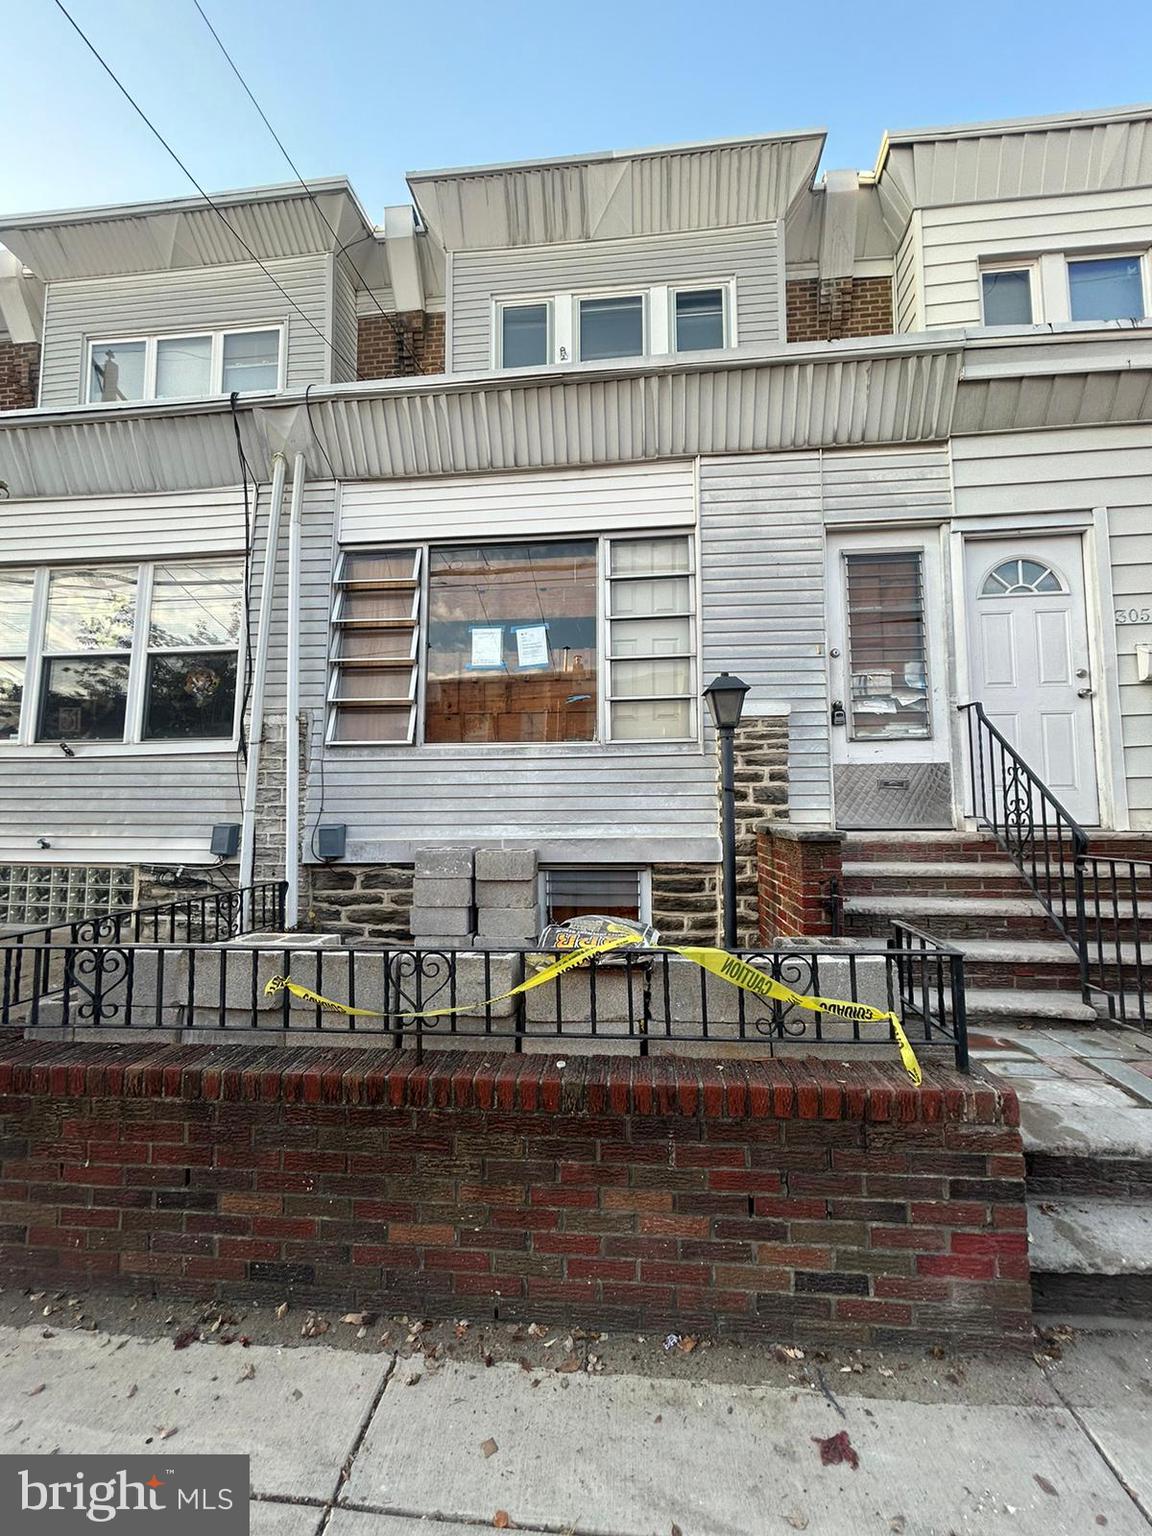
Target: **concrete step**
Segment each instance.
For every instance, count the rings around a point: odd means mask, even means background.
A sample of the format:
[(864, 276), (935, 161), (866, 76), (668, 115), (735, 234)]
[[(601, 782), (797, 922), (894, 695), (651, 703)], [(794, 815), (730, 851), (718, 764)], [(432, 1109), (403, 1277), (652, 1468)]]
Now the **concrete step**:
[(1117, 1199), (1063, 1196), (1040, 1198), (1030, 1196), (1028, 1203), (1029, 1247), (1036, 1310), (1152, 1317), (1152, 1199)]
[(987, 988), (966, 986), (967, 1018), (969, 1027), (999, 1023), (1028, 1024), (1095, 1024), (1098, 1019), (1097, 1011), (1082, 1001), (1078, 990), (1007, 988)]
[[(907, 892), (903, 895), (872, 893), (847, 895), (842, 906), (846, 933), (877, 936), (885, 933), (892, 920), (901, 920), (949, 939), (967, 936), (975, 937), (1052, 938), (1056, 933), (1054, 922), (1038, 899), (1028, 892), (1022, 895), (968, 895)], [(1105, 939), (1114, 931), (1110, 910), (1088, 904), (1088, 938), (1095, 936), (1098, 915)], [(1138, 903), (1137, 911), (1144, 933), (1152, 933), (1152, 903)]]
[(1025, 893), (1026, 887), (1016, 867), (1006, 859), (981, 861), (971, 860), (946, 860), (932, 861), (867, 859), (845, 861), (842, 870), (845, 894), (852, 896), (874, 893), (880, 894), (927, 890), (936, 894), (967, 894), (1012, 895)]
[(972, 832), (942, 831), (917, 833), (902, 831), (854, 832), (848, 834), (843, 845), (843, 860), (853, 862), (898, 860), (921, 863), (944, 862), (962, 860), (1003, 862), (1005, 855), (992, 839), (983, 834)]

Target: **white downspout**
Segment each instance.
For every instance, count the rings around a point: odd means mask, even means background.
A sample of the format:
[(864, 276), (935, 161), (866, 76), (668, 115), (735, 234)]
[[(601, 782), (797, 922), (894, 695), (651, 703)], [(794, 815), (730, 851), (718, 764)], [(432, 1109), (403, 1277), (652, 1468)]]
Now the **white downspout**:
[[(262, 565), (259, 602), (259, 621), (251, 687), (247, 761), (244, 782), (241, 834), (239, 881), (242, 891), (252, 886), (255, 856), (255, 829), (261, 743), (264, 726), (264, 704), (281, 511), (287, 467), (286, 457), (281, 453), (273, 455), (273, 474), (266, 545)], [(246, 918), (250, 919), (251, 898), (246, 898)]]
[(301, 524), (306, 459), (303, 452), (297, 452), (293, 458), (292, 485), (289, 510), (288, 547), (286, 702), (286, 779), (284, 872), (287, 888), (285, 903), (285, 928), (295, 930), (299, 921), (300, 827), (300, 744), (299, 740), (300, 684)]

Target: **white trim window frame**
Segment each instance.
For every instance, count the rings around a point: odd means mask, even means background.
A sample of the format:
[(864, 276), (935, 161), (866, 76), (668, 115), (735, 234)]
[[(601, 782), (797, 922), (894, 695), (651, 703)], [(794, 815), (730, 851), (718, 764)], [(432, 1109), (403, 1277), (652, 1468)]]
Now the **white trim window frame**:
[[(262, 324), (192, 329), (185, 331), (113, 336), (91, 336), (86, 340), (84, 371), (81, 386), (81, 402), (89, 405), (134, 404), (157, 399), (201, 399), (230, 393), (223, 388), (224, 349), (225, 339), (233, 336), (275, 333), (277, 337), (277, 374), (276, 391), (284, 390), (286, 379), (286, 324), (280, 320)], [(156, 392), (159, 343), (168, 341), (197, 340), (205, 338), (210, 341), (209, 389), (201, 394), (158, 397)], [(141, 396), (114, 402), (91, 399), (95, 350), (142, 344), (145, 348), (144, 369), (144, 391)]]
[(737, 346), (735, 318), (735, 279), (730, 277), (720, 281), (695, 281), (668, 286), (665, 310), (667, 317), (667, 352), (678, 355), (690, 355), (693, 351), (707, 350), (699, 348), (680, 349), (678, 345), (678, 326), (677, 299), (681, 294), (720, 291), (722, 304), (722, 337), (720, 349), (729, 350)]
[[(616, 362), (625, 363), (635, 358), (651, 355), (650, 348), (651, 318), (651, 289), (641, 286), (623, 286), (597, 290), (582, 291), (572, 295), (572, 320), (573, 360), (579, 362), (584, 360), (609, 364)], [(582, 308), (584, 304), (618, 300), (635, 300), (640, 302), (641, 336), (640, 352), (614, 355), (606, 358), (585, 359), (582, 344)]]
[[(142, 562), (127, 560), (0, 570), (0, 583), (5, 576), (33, 573), (34, 581), (18, 732), (6, 739), (0, 738), (0, 754), (18, 752), (21, 757), (55, 756), (64, 742), (87, 755), (101, 755), (233, 752), (238, 748), (244, 689), (241, 672), (247, 617), (243, 594), (243, 557), (215, 553), (198, 560), (185, 557)], [(197, 736), (145, 736), (152, 658), (205, 653), (235, 658), (236, 670), (231, 728), (227, 735)], [(233, 644), (152, 645), (151, 638), (156, 571), (199, 569), (205, 565), (233, 567), (240, 591), (236, 637)], [(123, 729), (120, 737), (40, 736), (45, 690), (52, 662), (72, 659), (123, 661), (128, 665)], [(130, 639), (123, 645), (81, 651), (73, 647), (48, 647), (50, 588), (53, 576), (99, 572), (131, 572), (134, 585)]]
[[(579, 751), (611, 746), (625, 749), (641, 745), (701, 746), (699, 701), (700, 633), (696, 539), (690, 529), (588, 533), (587, 540), (597, 542), (597, 734), (588, 741), (549, 744), (552, 749)], [(430, 552), (460, 547), (461, 539), (343, 547), (338, 550), (329, 621), (329, 672), (326, 698), (325, 747), (384, 748), (415, 746), (438, 752), (460, 751), (460, 743), (425, 741), (424, 697), (427, 666)], [(385, 658), (366, 655), (356, 659), (365, 672), (378, 665), (409, 671), (408, 688), (401, 696), (341, 698), (342, 677), (348, 668), (342, 636), (350, 629), (402, 631), (410, 635), (408, 649)], [(408, 610), (385, 619), (346, 617), (344, 595), (352, 583), (344, 577), (351, 557), (383, 559), (400, 554), (413, 558), (410, 576), (382, 579), (377, 584), (412, 591)], [(613, 705), (687, 702), (688, 732), (682, 735), (616, 735), (613, 731)], [(640, 694), (615, 694), (612, 684), (612, 666), (621, 662), (669, 662), (687, 663), (687, 688)], [(408, 711), (407, 730), (391, 739), (337, 736), (340, 706), (348, 709), (378, 707)], [(683, 545), (685, 560), (676, 571), (613, 573), (613, 544)], [(684, 582), (686, 601), (652, 614), (617, 611), (612, 589), (653, 581)], [(670, 650), (650, 647), (621, 656), (617, 639), (627, 626), (652, 628), (662, 622), (681, 625), (688, 632), (687, 646)], [(467, 751), (532, 752), (540, 745), (532, 742), (468, 742)], [(470, 542), (493, 545), (524, 543), (529, 536), (520, 534)], [(584, 537), (575, 529), (556, 542)], [(549, 540), (531, 536), (533, 545)]]
[[(555, 295), (542, 295), (510, 296), (493, 299), (492, 348), (492, 364), (495, 369), (502, 370), (507, 367), (549, 366), (557, 359), (557, 328)], [(545, 308), (546, 334), (545, 358), (543, 364), (504, 364), (504, 316), (507, 311), (524, 308)]]
[(631, 875), (636, 876), (637, 920), (645, 924), (652, 923), (652, 872), (650, 867), (631, 864), (612, 865), (606, 864), (580, 865), (550, 863), (543, 866), (538, 872), (538, 908), (545, 924), (555, 921), (552, 915), (552, 876), (573, 873), (593, 877), (603, 874), (610, 876)]
[(1134, 259), (1139, 263), (1141, 298), (1143, 313), (1140, 317), (1120, 317), (1125, 318), (1146, 319), (1152, 317), (1152, 253), (1146, 245), (1126, 249), (1076, 250), (1062, 252), (1063, 274), (1063, 293), (1067, 307), (1065, 315), (1060, 317), (1074, 324), (1088, 326), (1120, 323), (1114, 320), (1087, 319), (1077, 320), (1072, 316), (1071, 269), (1075, 264), (1093, 261), (1126, 261)]
[[(1036, 325), (1044, 322), (1043, 286), (1040, 280), (1038, 260), (1031, 258), (1006, 258), (979, 262), (981, 325), (990, 328), (998, 328), (996, 324), (987, 320), (985, 306), (984, 277), (998, 273), (1023, 272), (1028, 275), (1031, 319), (1026, 323)], [(1009, 324), (1018, 324), (1023, 322), (1009, 322)]]

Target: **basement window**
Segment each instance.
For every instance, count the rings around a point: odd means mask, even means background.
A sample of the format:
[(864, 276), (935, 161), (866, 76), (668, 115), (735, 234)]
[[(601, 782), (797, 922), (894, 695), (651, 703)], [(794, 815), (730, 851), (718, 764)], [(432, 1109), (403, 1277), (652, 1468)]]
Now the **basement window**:
[(558, 923), (590, 915), (616, 917), (645, 922), (650, 921), (650, 874), (646, 869), (581, 865), (546, 868), (541, 873), (541, 895), (547, 923)]

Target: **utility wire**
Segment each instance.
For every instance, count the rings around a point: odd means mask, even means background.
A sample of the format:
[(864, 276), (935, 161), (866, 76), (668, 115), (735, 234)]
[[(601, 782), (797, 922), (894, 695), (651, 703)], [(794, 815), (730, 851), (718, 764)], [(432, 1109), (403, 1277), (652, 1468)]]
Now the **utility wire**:
[(292, 298), (195, 177), (188, 167), (152, 122), (60, 0), (53, 0), (57, 7), (127, 101), (165, 150), (187, 177), (234, 238), (260, 268), (296, 312), (320, 338), (328, 349), (350, 369), (356, 378), (360, 377), (356, 364), (336, 346)]
[[(199, 0), (192, 1), (232, 71), (325, 225), (334, 239), (339, 242), (338, 234), (265, 113), (203, 8)], [(347, 254), (348, 246), (342, 245), (336, 255), (342, 255), (362, 283), (366, 292), (380, 314), (393, 330), (403, 355), (407, 356), (417, 372), (423, 374), (425, 370), (409, 347), (403, 328), (382, 306), (369, 285), (367, 278)]]

